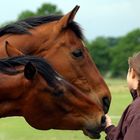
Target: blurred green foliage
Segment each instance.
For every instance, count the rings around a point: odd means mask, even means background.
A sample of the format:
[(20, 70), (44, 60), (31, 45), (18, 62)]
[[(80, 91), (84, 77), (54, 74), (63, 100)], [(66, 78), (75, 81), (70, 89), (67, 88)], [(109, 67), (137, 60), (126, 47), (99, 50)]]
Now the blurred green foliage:
[(95, 62), (97, 66), (103, 75), (108, 75), (111, 77), (125, 77), (127, 73), (128, 65), (128, 57), (132, 56), (135, 53), (140, 51), (140, 29), (136, 29), (130, 32), (126, 35), (119, 38), (111, 38), (99, 37), (92, 41), (87, 43), (87, 46), (89, 50), (91, 55)]
[(112, 50), (112, 60), (111, 67), (112, 75), (115, 76), (125, 76), (128, 68), (128, 57), (132, 56), (135, 53), (140, 51), (140, 29), (137, 29), (129, 33), (125, 36), (121, 38), (117, 45)]
[(91, 56), (95, 62), (97, 67), (98, 67), (103, 75), (107, 74), (108, 72), (109, 70), (110, 72), (110, 66), (111, 62), (110, 64), (111, 57), (110, 53), (111, 47), (113, 47), (117, 42), (115, 38), (109, 38), (101, 37), (97, 37), (95, 40), (87, 42), (87, 46), (91, 55)]

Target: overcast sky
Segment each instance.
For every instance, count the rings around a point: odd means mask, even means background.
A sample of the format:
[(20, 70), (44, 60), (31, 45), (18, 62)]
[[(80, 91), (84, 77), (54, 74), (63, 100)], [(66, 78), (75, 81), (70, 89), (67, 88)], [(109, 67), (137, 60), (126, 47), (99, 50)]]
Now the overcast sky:
[(140, 0), (1, 0), (0, 5), (0, 24), (1, 24), (7, 21), (14, 20), (16, 19), (18, 14), (25, 10), (30, 10), (34, 11), (39, 7), (40, 7), (42, 3), (47, 2), (58, 5), (56, 6), (65, 13), (69, 12), (75, 5), (80, 5), (80, 8), (76, 16), (75, 21), (77, 21), (81, 25), (84, 30), (84, 33), (87, 39), (93, 39), (97, 37), (98, 36), (120, 36), (124, 35), (130, 31), (132, 30), (140, 27)]

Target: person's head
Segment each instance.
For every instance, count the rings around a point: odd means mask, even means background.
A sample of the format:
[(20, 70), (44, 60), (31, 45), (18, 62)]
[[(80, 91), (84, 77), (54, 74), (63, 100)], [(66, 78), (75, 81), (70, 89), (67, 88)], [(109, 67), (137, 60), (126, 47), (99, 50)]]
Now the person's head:
[(127, 77), (128, 86), (130, 90), (138, 90), (140, 93), (140, 52), (139, 52), (135, 54), (131, 57), (129, 57), (128, 61), (129, 67)]

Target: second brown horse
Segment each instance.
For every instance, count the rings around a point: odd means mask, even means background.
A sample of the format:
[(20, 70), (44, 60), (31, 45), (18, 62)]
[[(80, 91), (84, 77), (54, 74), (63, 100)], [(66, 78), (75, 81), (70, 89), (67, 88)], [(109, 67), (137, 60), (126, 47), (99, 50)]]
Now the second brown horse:
[[(23, 116), (29, 124), (35, 128), (40, 129), (44, 129), (46, 130), (51, 128), (58, 129), (81, 129), (85, 131), (89, 130), (95, 134), (91, 137), (98, 137), (101, 130), (105, 126), (105, 121), (104, 114), (101, 108), (94, 102), (85, 95), (79, 90), (66, 81), (57, 73), (53, 69), (44, 59), (39, 58), (31, 56), (18, 56), (20, 57), (7, 58), (0, 60), (0, 77), (1, 75), (0, 84), (0, 117), (15, 116)], [(90, 111), (91, 107), (95, 111), (91, 113)]]

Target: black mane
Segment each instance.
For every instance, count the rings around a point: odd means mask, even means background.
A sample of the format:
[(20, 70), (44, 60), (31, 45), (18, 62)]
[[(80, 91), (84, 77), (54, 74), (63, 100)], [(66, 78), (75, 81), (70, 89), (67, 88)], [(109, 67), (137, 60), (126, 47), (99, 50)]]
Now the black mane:
[(20, 71), (16, 70), (15, 67), (18, 66), (26, 65), (29, 61), (30, 62), (35, 66), (37, 70), (41, 75), (47, 82), (50, 86), (54, 86), (56, 83), (57, 81), (58, 83), (58, 78), (63, 78), (59, 76), (57, 73), (43, 58), (32, 56), (17, 56), (19, 57), (15, 57), (0, 59), (0, 72), (3, 73), (10, 75), (14, 75), (18, 73), (20, 73)]
[[(0, 29), (0, 37), (7, 34), (31, 34), (29, 30), (30, 29), (34, 29), (34, 27), (47, 23), (48, 23), (59, 20), (62, 16), (58, 16), (50, 15), (52, 16), (47, 16), (33, 17), (23, 20), (15, 22), (16, 23), (12, 23), (1, 28)], [(84, 37), (82, 31), (80, 27), (76, 22), (72, 21), (69, 25), (68, 28), (70, 28), (80, 39), (84, 39)]]

